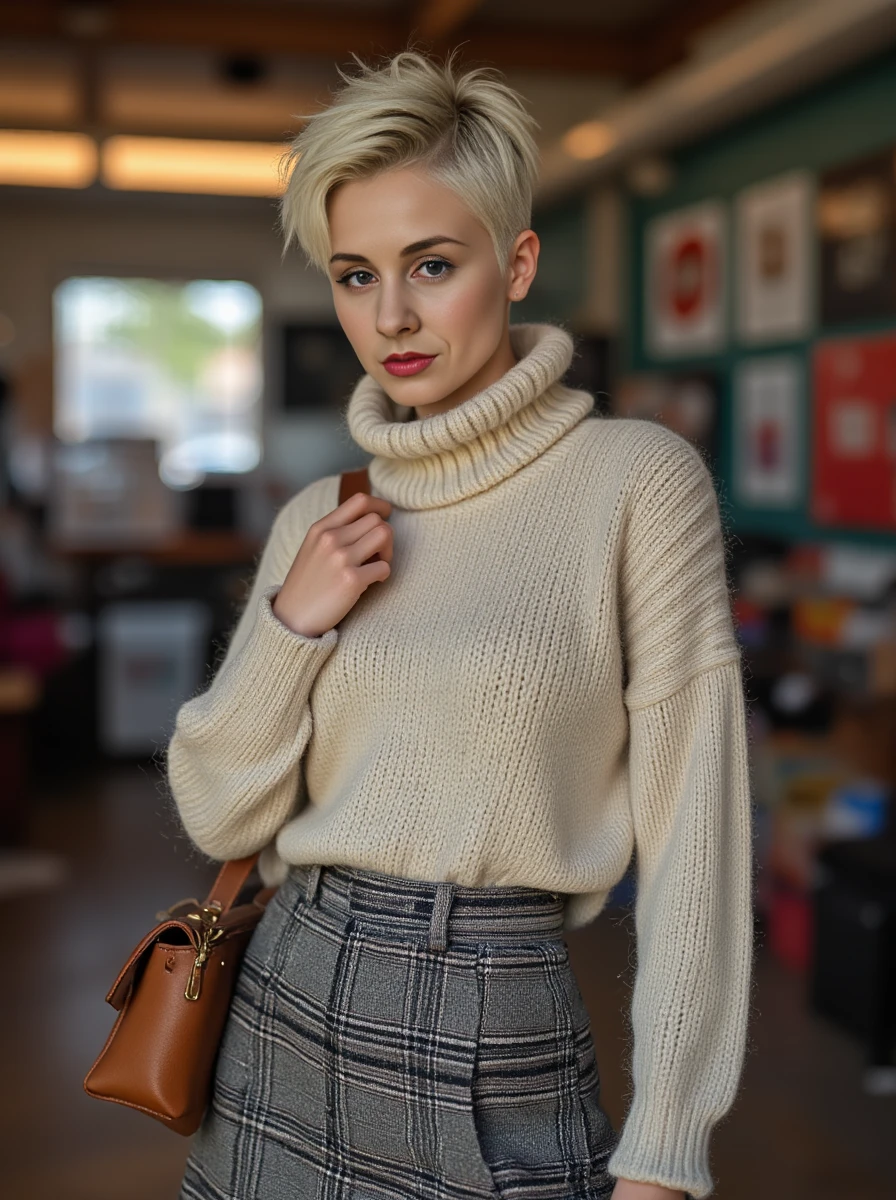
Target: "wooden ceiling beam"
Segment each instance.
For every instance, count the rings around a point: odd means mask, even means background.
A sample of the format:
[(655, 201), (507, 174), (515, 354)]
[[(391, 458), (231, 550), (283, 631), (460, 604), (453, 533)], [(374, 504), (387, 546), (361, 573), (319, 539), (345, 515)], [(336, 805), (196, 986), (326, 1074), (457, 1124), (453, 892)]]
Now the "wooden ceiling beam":
[(185, 47), (229, 53), (284, 54), (346, 62), (354, 51), (364, 58), (393, 53), (419, 38), (441, 52), (457, 44), (464, 59), (492, 64), (500, 68), (609, 74), (637, 84), (682, 60), (695, 33), (751, 0), (690, 0), (667, 16), (632, 34), (617, 35), (554, 25), (538, 27), (512, 22), (497, 24), (471, 19), (482, 0), (421, 0), (409, 21), (373, 10), (273, 5), (262, 2), (242, 5), (197, 3), (192, 0), (159, 0), (150, 5), (126, 0), (116, 3), (80, 5), (57, 0), (31, 0), (27, 3), (0, 5), (0, 38), (44, 39), (79, 44)]
[(643, 51), (639, 65), (634, 74), (639, 82), (663, 71), (683, 61), (689, 54), (691, 41), (699, 32), (754, 2), (754, 0), (689, 0), (688, 4), (678, 5), (666, 16), (658, 20), (643, 43)]
[(143, 44), (159, 43), (263, 54), (294, 54), (303, 56), (345, 58), (353, 49), (363, 55), (370, 52), (393, 53), (403, 42), (406, 33), (403, 22), (380, 18), (366, 10), (338, 10), (338, 15), (319, 8), (299, 9), (259, 6), (200, 5), (164, 1), (160, 3), (116, 6), (116, 23), (108, 39)]
[(605, 34), (596, 34), (592, 29), (573, 29), (555, 26), (541, 27), (484, 24), (477, 22), (464, 28), (458, 42), (463, 58), (494, 65), (502, 69), (524, 69), (595, 74), (629, 77), (636, 72), (640, 51), (639, 45), (633, 40)]
[[(151, 5), (126, 3), (92, 6), (93, 24), (81, 31), (71, 14), (78, 8), (54, 0), (31, 0), (29, 4), (0, 6), (0, 39), (22, 37), (84, 44), (187, 47), (228, 53), (281, 54), (326, 58), (343, 64), (354, 50), (362, 57), (394, 53), (422, 35), (422, 29), (403, 20), (380, 18), (369, 10), (325, 9), (254, 4), (249, 6), (195, 4), (187, 0), (159, 0)], [(429, 36), (426, 40), (441, 50), (458, 43), (463, 58), (486, 62), (501, 68), (629, 74), (634, 71), (639, 51), (635, 42), (586, 30), (472, 23), (464, 25), (459, 35)], [(431, 21), (445, 20), (449, 12), (432, 6)], [(456, 6), (456, 20), (461, 21), (460, 7)]]
[(372, 50), (391, 54), (405, 42), (406, 22), (377, 16), (366, 9), (339, 9), (338, 14), (324, 9), (255, 4), (242, 6), (197, 4), (186, 0), (159, 0), (153, 4), (125, 3), (90, 5), (91, 21), (81, 21), (78, 5), (61, 3), (56, 0), (35, 0), (30, 4), (0, 6), (0, 37), (44, 38), (76, 44), (87, 41), (104, 44), (201, 48), (231, 53), (283, 54), (344, 59), (353, 48), (364, 55)]
[(466, 23), (481, 5), (482, 0), (423, 0), (416, 8), (411, 24), (411, 34), (429, 40), (440, 41), (451, 37), (460, 27)]

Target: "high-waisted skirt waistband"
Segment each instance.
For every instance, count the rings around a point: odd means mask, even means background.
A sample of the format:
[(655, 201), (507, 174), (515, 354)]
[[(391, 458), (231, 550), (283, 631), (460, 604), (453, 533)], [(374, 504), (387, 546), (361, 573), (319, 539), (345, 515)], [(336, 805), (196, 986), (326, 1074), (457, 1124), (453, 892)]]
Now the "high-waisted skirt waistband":
[(475, 943), (487, 941), (494, 945), (518, 946), (536, 940), (563, 939), (564, 894), (525, 886), (493, 886), (473, 887), (452, 883), (399, 877), (342, 865), (293, 865), (280, 889), (280, 901), (290, 906), (303, 903), (315, 904), (325, 911), (352, 917), (360, 927), (402, 940), (425, 941), (431, 949), (443, 949), (450, 943)]

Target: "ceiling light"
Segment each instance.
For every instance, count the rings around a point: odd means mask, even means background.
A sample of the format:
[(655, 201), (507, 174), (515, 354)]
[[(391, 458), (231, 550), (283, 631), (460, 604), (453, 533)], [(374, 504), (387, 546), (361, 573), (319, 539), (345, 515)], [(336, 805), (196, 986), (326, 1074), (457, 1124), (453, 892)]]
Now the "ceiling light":
[(117, 135), (107, 139), (102, 145), (102, 178), (107, 187), (125, 190), (233, 195), (276, 196), (283, 190), (278, 171), (280, 161), (287, 147), (280, 143), (145, 137)]
[(607, 153), (615, 143), (616, 136), (611, 126), (602, 121), (594, 120), (576, 125), (565, 134), (562, 140), (563, 149), (572, 157), (583, 160), (598, 158)]
[(96, 179), (97, 163), (97, 147), (95, 141), (86, 134), (23, 130), (0, 130), (0, 184), (26, 186), (81, 188), (89, 186)]

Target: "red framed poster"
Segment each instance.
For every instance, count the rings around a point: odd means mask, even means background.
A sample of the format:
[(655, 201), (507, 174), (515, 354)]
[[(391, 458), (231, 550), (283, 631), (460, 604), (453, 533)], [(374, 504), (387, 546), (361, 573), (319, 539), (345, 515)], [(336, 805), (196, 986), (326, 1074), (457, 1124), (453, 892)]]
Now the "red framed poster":
[(726, 211), (720, 201), (709, 200), (653, 218), (645, 228), (645, 327), (647, 349), (655, 357), (718, 352), (723, 348), (725, 339), (725, 237)]
[(872, 530), (896, 531), (896, 333), (873, 337), (831, 340), (817, 344), (814, 354), (813, 455), (811, 498), (811, 518), (820, 525), (860, 527)]

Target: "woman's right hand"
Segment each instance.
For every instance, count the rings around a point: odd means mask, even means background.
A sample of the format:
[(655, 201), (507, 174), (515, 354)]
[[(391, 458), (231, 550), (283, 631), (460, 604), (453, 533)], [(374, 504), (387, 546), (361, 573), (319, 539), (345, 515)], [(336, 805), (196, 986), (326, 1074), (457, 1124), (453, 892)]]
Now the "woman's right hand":
[(359, 491), (311, 525), (271, 607), (275, 616), (298, 634), (316, 638), (335, 626), (353, 606), (371, 583), (385, 580), (390, 575), (393, 549), (393, 531), (387, 520), (393, 506), (386, 500)]

